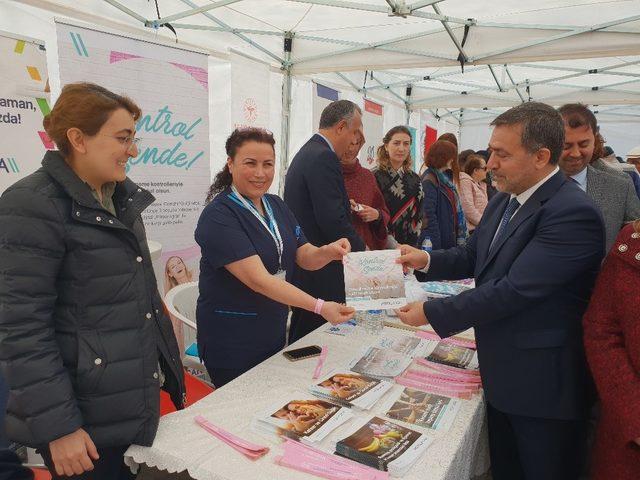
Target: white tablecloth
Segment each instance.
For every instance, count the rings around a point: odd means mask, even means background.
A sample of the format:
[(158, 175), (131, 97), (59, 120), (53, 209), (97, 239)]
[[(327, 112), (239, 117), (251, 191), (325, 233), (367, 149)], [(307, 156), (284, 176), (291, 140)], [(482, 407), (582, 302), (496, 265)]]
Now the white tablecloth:
[[(291, 362), (280, 354), (276, 354), (234, 381), (219, 389), (185, 410), (162, 417), (153, 447), (131, 446), (125, 455), (125, 461), (132, 466), (143, 464), (173, 473), (187, 470), (195, 480), (288, 479), (295, 480), (313, 479), (317, 477), (276, 465), (273, 458), (283, 452), (279, 445), (252, 431), (249, 425), (254, 415), (267, 409), (280, 400), (286, 401), (301, 395), (313, 381), (312, 376), (318, 358)], [(488, 452), (486, 434), (484, 401), (480, 394), (465, 402), (449, 432), (428, 432), (435, 438), (426, 453), (404, 478), (408, 480), (465, 480), (488, 470)], [(341, 368), (363, 348), (379, 340), (358, 330), (354, 334), (344, 337), (324, 333), (325, 326), (315, 331), (289, 348), (318, 344), (328, 346), (328, 357), (322, 372), (327, 373), (334, 368)], [(213, 423), (252, 442), (269, 446), (271, 450), (268, 455), (256, 461), (251, 461), (195, 424), (193, 418), (200, 413)], [(410, 332), (386, 326), (382, 335), (393, 336), (414, 335)], [(348, 425), (335, 430), (332, 435), (339, 435)], [(372, 415), (371, 411), (361, 415)], [(375, 406), (372, 413), (378, 413)]]

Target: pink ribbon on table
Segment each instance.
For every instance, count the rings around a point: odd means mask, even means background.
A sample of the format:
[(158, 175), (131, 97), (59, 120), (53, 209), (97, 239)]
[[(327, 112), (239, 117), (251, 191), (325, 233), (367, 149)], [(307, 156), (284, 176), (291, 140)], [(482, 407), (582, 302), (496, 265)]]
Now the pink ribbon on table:
[(422, 338), (429, 340), (441, 341), (447, 343), (461, 347), (467, 348), (476, 349), (476, 342), (472, 340), (465, 339), (453, 337), (441, 338), (437, 333), (428, 331), (420, 330), (416, 331), (416, 335)]
[(428, 376), (423, 375), (414, 371), (408, 371), (403, 374), (402, 377), (412, 380), (414, 380), (439, 387), (449, 389), (453, 391), (468, 392), (474, 393), (480, 390), (480, 385), (475, 383), (469, 383)]
[(457, 374), (467, 376), (475, 376), (480, 377), (480, 372), (477, 370), (472, 370), (446, 365), (431, 361), (425, 358), (419, 358), (415, 360), (420, 364), (441, 372), (449, 374)]
[(279, 465), (332, 480), (389, 480), (388, 472), (380, 471), (348, 459), (327, 453), (311, 446), (296, 442), (290, 439), (286, 439), (284, 445), (284, 454), (275, 458), (275, 462)]
[(202, 416), (198, 415), (194, 419), (197, 424), (217, 438), (241, 453), (251, 459), (254, 460), (263, 456), (269, 452), (269, 448), (252, 443), (245, 440), (221, 428), (214, 425)]
[(449, 388), (437, 386), (403, 377), (396, 377), (395, 380), (397, 384), (425, 392), (455, 398), (459, 398), (467, 400), (471, 398), (473, 392), (461, 392), (455, 391)]
[(425, 365), (417, 361), (417, 365), (413, 365), (413, 367), (420, 366), (426, 368), (426, 370), (422, 370), (414, 368), (411, 368), (407, 371), (417, 375), (419, 375), (436, 379), (441, 379), (446, 381), (450, 381), (469, 384), (474, 384), (481, 385), (482, 381), (480, 376), (474, 375), (469, 375), (463, 372), (452, 372), (433, 369), (430, 367), (423, 366)]
[(321, 352), (319, 357), (313, 374), (312, 379), (318, 379), (327, 356), (328, 352), (328, 347), (324, 344), (321, 349)]

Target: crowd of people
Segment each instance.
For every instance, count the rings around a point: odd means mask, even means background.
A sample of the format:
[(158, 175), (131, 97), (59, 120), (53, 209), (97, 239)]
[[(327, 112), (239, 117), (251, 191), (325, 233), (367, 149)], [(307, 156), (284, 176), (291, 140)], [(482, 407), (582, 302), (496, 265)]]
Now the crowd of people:
[[(364, 169), (357, 156), (365, 141), (360, 107), (341, 99), (324, 108), (317, 131), (293, 158), (285, 176), (284, 199), (269, 193), (276, 170), (274, 135), (260, 128), (235, 129), (226, 142), (226, 162), (212, 184), (193, 236), (201, 249), (197, 319), (198, 353), (216, 387), (221, 387), (283, 348), (287, 342), (287, 316), (292, 308), (288, 342), (294, 342), (325, 323), (339, 324), (352, 318), (355, 310), (346, 306), (342, 259), (348, 252), (400, 248), (402, 266), (423, 280), (474, 278), (477, 287), (454, 297), (410, 304), (397, 311), (402, 322), (414, 326), (429, 324), (444, 338), (474, 327), (487, 408), (493, 479), (577, 479), (586, 466), (588, 419), (593, 415), (594, 383), (601, 403), (591, 468), (592, 478), (640, 479), (640, 333), (638, 310), (640, 279), (640, 208), (635, 169), (612, 167), (594, 115), (585, 105), (573, 104), (556, 109), (537, 102), (522, 103), (495, 118), (488, 151), (459, 151), (455, 135), (445, 134), (427, 148), (420, 174), (412, 171), (411, 133), (404, 125), (391, 128), (380, 141), (375, 170)], [(54, 478), (132, 479), (121, 458), (130, 444), (152, 445), (159, 419), (159, 388), (168, 391), (177, 409), (184, 407), (184, 381), (178, 345), (157, 288), (140, 213), (155, 199), (125, 175), (126, 160), (138, 155), (135, 123), (142, 113), (132, 100), (91, 83), (67, 84), (43, 125), (59, 149), (47, 152), (40, 169), (6, 190), (0, 199), (1, 236), (0, 265), (0, 368), (10, 390), (5, 422), (11, 439), (38, 449)], [(167, 288), (193, 275), (178, 256), (166, 264)]]

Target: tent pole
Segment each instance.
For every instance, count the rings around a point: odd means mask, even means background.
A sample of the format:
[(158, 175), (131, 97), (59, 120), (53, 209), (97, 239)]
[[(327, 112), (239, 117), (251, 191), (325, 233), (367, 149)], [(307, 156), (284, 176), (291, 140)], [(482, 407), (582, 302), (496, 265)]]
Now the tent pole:
[(281, 135), (280, 169), (279, 188), (279, 195), (282, 199), (284, 193), (285, 179), (289, 161), (290, 124), (291, 104), (291, 93), (292, 79), (291, 70), (292, 66), (291, 61), (291, 56), (293, 40), (293, 32), (286, 32), (284, 39), (284, 60), (282, 63), (283, 76), (282, 93), (282, 112)]

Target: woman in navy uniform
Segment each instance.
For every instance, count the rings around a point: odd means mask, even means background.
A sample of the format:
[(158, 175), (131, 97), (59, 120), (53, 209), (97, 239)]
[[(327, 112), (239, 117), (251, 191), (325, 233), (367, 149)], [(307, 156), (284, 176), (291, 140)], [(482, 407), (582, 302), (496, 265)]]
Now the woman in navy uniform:
[(294, 215), (279, 197), (267, 193), (275, 173), (275, 142), (270, 132), (256, 128), (235, 129), (226, 142), (227, 164), (217, 175), (207, 198), (208, 203), (200, 217), (194, 236), (202, 251), (197, 309), (198, 341), (199, 353), (216, 387), (222, 386), (277, 352), (285, 346), (288, 305), (316, 312), (332, 324), (342, 323), (353, 317), (354, 310), (343, 305), (314, 298), (290, 284), (296, 266), (308, 270), (317, 270), (332, 261), (341, 260), (351, 249), (348, 239), (341, 239), (331, 244), (318, 248), (308, 243)]

